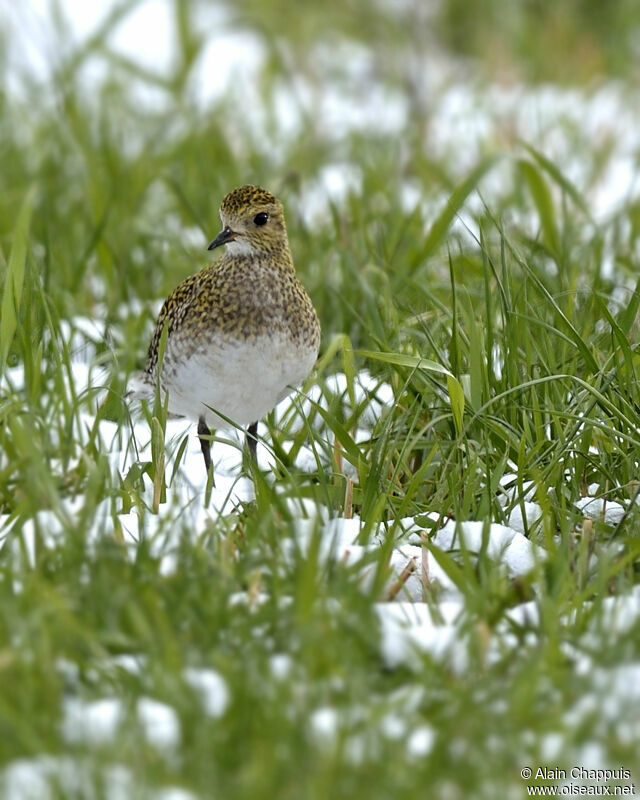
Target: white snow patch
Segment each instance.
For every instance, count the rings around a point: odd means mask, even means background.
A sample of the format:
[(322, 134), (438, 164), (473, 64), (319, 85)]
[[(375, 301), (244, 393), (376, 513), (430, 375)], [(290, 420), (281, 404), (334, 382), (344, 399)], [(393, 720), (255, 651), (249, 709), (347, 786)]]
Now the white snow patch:
[(188, 668), (183, 672), (187, 684), (199, 694), (205, 712), (209, 717), (219, 718), (226, 712), (230, 702), (230, 693), (225, 679), (217, 672), (212, 669), (204, 669)]
[(310, 725), (313, 735), (324, 743), (328, 743), (334, 741), (337, 735), (339, 728), (339, 715), (336, 709), (329, 707), (321, 707), (312, 712), (310, 719)]
[(595, 520), (600, 520), (608, 524), (613, 525), (617, 524), (624, 516), (626, 512), (625, 508), (620, 504), (614, 501), (608, 501), (599, 497), (582, 497), (574, 503), (585, 517)]
[(121, 700), (117, 698), (105, 698), (93, 701), (85, 701), (78, 698), (68, 698), (63, 703), (63, 710), (62, 733), (66, 740), (71, 743), (85, 742), (95, 747), (111, 743), (115, 740), (118, 730), (124, 718), (124, 708)]
[(125, 653), (112, 656), (102, 662), (108, 666), (112, 666), (123, 670), (132, 675), (141, 675), (147, 664), (147, 659), (145, 655), (123, 654)]
[(381, 623), (381, 653), (386, 664), (390, 667), (405, 665), (419, 670), (421, 663), (421, 652), (439, 660), (451, 660), (452, 666), (463, 669), (467, 661), (466, 643), (462, 640), (459, 623), (463, 612), (463, 604), (447, 601), (439, 604), (436, 609), (425, 603), (409, 603), (405, 602), (377, 604), (375, 608)]
[(136, 708), (138, 720), (143, 729), (144, 735), (148, 743), (160, 751), (173, 751), (180, 743), (181, 733), (180, 722), (176, 711), (166, 704), (148, 697), (143, 697), (137, 700)]
[(593, 624), (610, 635), (618, 636), (628, 632), (640, 622), (640, 586), (636, 586), (627, 594), (604, 598), (601, 603), (601, 614), (594, 617)]
[(524, 506), (524, 516), (522, 507), (519, 503), (510, 512), (507, 520), (508, 526), (519, 533), (524, 534), (542, 518), (542, 507), (537, 503), (529, 502), (525, 501), (522, 505)]
[(154, 791), (154, 800), (198, 800), (197, 796), (193, 793), (181, 787), (166, 787)]
[(291, 674), (293, 667), (293, 661), (290, 655), (285, 653), (277, 653), (270, 657), (269, 661), (271, 673), (274, 678), (279, 681), (285, 681)]
[(50, 800), (61, 795), (53, 790), (57, 785), (67, 796), (79, 796), (87, 786), (87, 777), (78, 766), (77, 762), (68, 757), (39, 756), (34, 758), (17, 759), (9, 763), (0, 774), (0, 791), (4, 800)]
[(485, 546), (489, 558), (501, 561), (505, 566), (509, 575), (514, 577), (526, 574), (545, 559), (545, 551), (511, 528), (495, 523), (489, 524), (477, 521), (457, 522), (449, 520), (433, 537), (431, 542), (446, 552), (464, 547), (471, 552), (480, 553)]
[(53, 800), (62, 797), (74, 797), (92, 798), (98, 795), (106, 800), (129, 800), (134, 797), (153, 797), (157, 800), (197, 800), (196, 795), (179, 787), (146, 786), (125, 766), (115, 763), (97, 766), (95, 760), (79, 757), (41, 755), (31, 758), (17, 759), (6, 765), (0, 774), (0, 796), (5, 800)]
[(396, 712), (390, 712), (385, 714), (380, 721), (380, 728), (381, 732), (387, 739), (394, 740), (398, 740), (405, 737), (407, 725), (405, 719)]
[(414, 730), (410, 735), (407, 744), (407, 752), (410, 757), (416, 759), (425, 758), (432, 750), (435, 742), (436, 736), (434, 729), (430, 726), (426, 725), (422, 725)]

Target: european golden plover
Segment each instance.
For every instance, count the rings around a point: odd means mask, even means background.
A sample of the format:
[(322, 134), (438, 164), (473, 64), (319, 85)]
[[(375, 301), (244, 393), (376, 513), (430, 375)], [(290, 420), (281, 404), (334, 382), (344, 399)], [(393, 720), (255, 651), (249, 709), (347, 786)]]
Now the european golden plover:
[(153, 395), (157, 380), (158, 350), (165, 325), (167, 336), (159, 383), (162, 395), (168, 392), (168, 409), (170, 413), (197, 421), (201, 447), (207, 472), (211, 466), (210, 445), (211, 428), (228, 427), (227, 418), (247, 429), (246, 442), (255, 460), (257, 422), (308, 376), (317, 357), (320, 341), (320, 324), (310, 298), (296, 276), (286, 230), (283, 207), (276, 197), (258, 186), (246, 185), (233, 190), (223, 200), (220, 210), (222, 230), (209, 245), (209, 251), (226, 244), (226, 252), (220, 259), (188, 278), (173, 290), (162, 307), (149, 348), (146, 370), (132, 376), (132, 394), (150, 399)]

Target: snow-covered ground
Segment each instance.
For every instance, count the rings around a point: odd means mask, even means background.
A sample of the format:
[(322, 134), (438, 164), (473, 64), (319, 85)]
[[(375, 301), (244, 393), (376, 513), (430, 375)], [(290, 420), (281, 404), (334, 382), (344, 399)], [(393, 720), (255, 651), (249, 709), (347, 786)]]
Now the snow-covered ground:
[[(640, 103), (640, 90), (611, 81), (586, 90), (548, 85), (530, 87), (520, 84), (479, 86), (470, 72), (460, 79), (460, 64), (444, 57), (438, 48), (425, 46), (421, 53), (407, 53), (405, 78), (419, 98), (413, 97), (428, 120), (423, 148), (436, 161), (455, 165), (462, 178), (489, 152), (524, 156), (520, 142), (530, 143), (560, 168), (586, 201), (595, 224), (607, 221), (627, 203), (640, 195), (637, 165), (640, 137), (635, 110)], [(402, 89), (388, 87), (376, 74), (377, 51), (336, 35), (331, 43), (317, 42), (312, 60), (323, 81), (311, 83), (298, 75), (291, 84), (281, 83), (272, 99), (275, 112), (267, 119), (258, 77), (269, 55), (265, 42), (255, 31), (239, 29), (223, 4), (196, 4), (191, 11), (207, 44), (190, 75), (189, 94), (205, 109), (231, 93), (242, 112), (243, 124), (257, 133), (253, 141), (263, 144), (274, 164), (283, 159), (310, 119), (317, 120), (320, 135), (337, 145), (352, 131), (382, 131), (400, 136), (411, 127), (413, 109)], [(168, 75), (177, 59), (176, 27), (169, 1), (148, 0), (138, 3), (133, 13), (124, 14), (108, 40), (109, 52), (134, 61), (158, 75)], [(9, 26), (8, 59), (12, 68), (10, 86), (19, 94), (24, 73), (46, 80), (52, 66), (65, 55), (50, 23), (51, 0), (33, 0), (27, 4), (9, 4), (4, 22)], [(315, 183), (306, 185), (302, 211), (308, 222), (318, 215), (327, 215), (330, 201), (338, 201), (350, 190), (359, 190), (362, 176), (357, 164), (338, 158), (325, 166)], [(115, 0), (91, 4), (78, 0), (61, 0), (57, 5), (73, 41), (80, 44), (97, 31), (116, 5)], [(481, 185), (484, 198), (497, 197), (515, 179), (508, 159), (485, 175)], [(155, 108), (167, 101), (161, 91), (130, 75), (128, 80), (142, 107)], [(426, 221), (435, 216), (441, 205), (424, 203), (421, 185), (407, 176), (403, 195), (408, 210), (423, 201)], [(82, 76), (88, 88), (114, 68), (107, 55), (87, 60)], [(607, 148), (607, 160), (596, 167), (583, 156), (588, 149)], [(463, 236), (471, 219), (461, 214), (453, 228)], [(611, 253), (604, 253), (603, 270), (611, 270)], [(470, 197), (469, 208), (482, 203), (480, 196)]]
[[(380, 525), (364, 544), (361, 540), (362, 522), (356, 514), (348, 518), (333, 517), (328, 509), (306, 500), (288, 500), (294, 521), (290, 539), (282, 541), (285, 558), (305, 553), (314, 537), (320, 538), (319, 559), (360, 567), (363, 590), (375, 571), (375, 555), (392, 535), (394, 545), (391, 553), (385, 602), (379, 603), (378, 612), (382, 625), (381, 654), (389, 665), (419, 663), (419, 651), (463, 665), (466, 643), (462, 632), (465, 622), (465, 597), (434, 556), (434, 548), (448, 553), (464, 550), (496, 561), (510, 578), (524, 577), (545, 561), (545, 550), (525, 536), (525, 523), (533, 527), (543, 512), (536, 502), (514, 503), (516, 489), (512, 474), (503, 476), (501, 502), (511, 510), (507, 525), (484, 520), (462, 522), (443, 520), (435, 530), (436, 514), (427, 529), (424, 517), (397, 519), (394, 524)], [(99, 503), (87, 534), (87, 542), (118, 533), (130, 547), (132, 558), (141, 539), (149, 541), (166, 574), (175, 570), (175, 554), (184, 535), (197, 539), (217, 519), (253, 497), (252, 481), (242, 473), (242, 431), (227, 431), (212, 446), (215, 480), (209, 504), (205, 505), (206, 476), (195, 426), (184, 419), (167, 420), (167, 476), (173, 473), (175, 455), (186, 436), (187, 446), (159, 514), (137, 510), (114, 515), (111, 498)], [(0, 516), (0, 535), (16, 559), (35, 560), (37, 546), (53, 546), (83, 510), (83, 498), (63, 499), (59, 509), (42, 509), (18, 531), (12, 518)], [(114, 423), (102, 420), (98, 428), (101, 446), (115, 475), (125, 476), (134, 462), (151, 460), (150, 434), (147, 422), (134, 410), (131, 428), (124, 431)], [(68, 322), (68, 334), (76, 360), (72, 364), (75, 397), (103, 383), (104, 374), (89, 367), (99, 329), (82, 318)], [(330, 395), (350, 404), (346, 377), (338, 373), (305, 395), (295, 394), (276, 408), (276, 419), (285, 420), (296, 430), (315, 402), (326, 406)], [(364, 371), (356, 376), (354, 397), (356, 404), (369, 397), (369, 408), (355, 434), (356, 441), (369, 437), (372, 425), (394, 404), (393, 389)], [(625, 510), (621, 504), (583, 496), (575, 501), (586, 517), (600, 518), (614, 525)], [(324, 453), (302, 447), (297, 459), (299, 469), (314, 469)], [(80, 415), (77, 433), (80, 445), (92, 428), (95, 417), (88, 411)], [(267, 437), (258, 446), (258, 463), (264, 470), (274, 462)], [(20, 367), (14, 367), (9, 378), (15, 387), (21, 384)], [(147, 480), (146, 500), (150, 507), (154, 489)], [(620, 608), (627, 608), (625, 598), (619, 598)], [(97, 405), (102, 400), (98, 392), (92, 401)], [(435, 615), (433, 598), (439, 598)], [(508, 613), (518, 616), (518, 606)], [(330, 440), (326, 452), (333, 452)]]
[[(510, 578), (524, 577), (545, 560), (545, 550), (523, 534), (543, 513), (532, 497), (516, 505), (514, 486), (504, 479), (502, 503), (511, 510), (506, 521), (442, 521), (438, 529), (425, 528), (423, 519), (404, 518), (374, 531), (367, 543), (360, 542), (361, 519), (333, 517), (326, 508), (306, 503), (291, 504), (295, 524), (283, 546), (287, 558), (305, 552), (314, 536), (320, 538), (320, 557), (360, 569), (363, 590), (373, 573), (372, 560), (390, 535), (394, 540), (385, 600), (376, 606), (381, 625), (380, 654), (385, 664), (419, 669), (425, 655), (461, 672), (465, 669), (470, 635), (465, 597), (433, 553), (465, 550), (496, 562)], [(488, 141), (522, 138), (536, 143), (579, 187), (586, 179), (573, 136), (610, 141), (612, 155), (590, 190), (589, 204), (598, 222), (607, 221), (629, 199), (638, 195), (636, 160), (640, 145), (640, 132), (635, 113), (640, 97), (612, 83), (590, 92), (555, 88), (491, 87), (482, 91), (437, 72), (430, 80), (431, 125), (426, 144), (435, 156), (458, 163), (462, 174), (477, 161)], [(133, 552), (142, 537), (150, 541), (167, 574), (175, 568), (175, 553), (182, 535), (200, 536), (212, 521), (253, 496), (252, 482), (241, 473), (241, 434), (231, 431), (212, 447), (216, 484), (205, 507), (205, 474), (195, 427), (182, 420), (169, 420), (166, 437), (170, 463), (185, 436), (189, 438), (182, 462), (158, 515), (134, 511), (113, 517), (110, 501), (103, 501), (94, 517), (88, 539), (115, 533), (115, 524)], [(343, 62), (353, 64), (351, 81), (326, 89), (320, 98), (304, 85), (296, 86), (295, 101), (283, 86), (278, 99), (279, 137), (283, 144), (296, 137), (305, 108), (313, 106), (335, 138), (384, 118), (386, 126), (400, 132), (408, 123), (408, 107), (401, 93), (384, 88), (359, 92), (370, 54), (344, 44)], [(259, 127), (262, 119), (251, 81), (267, 55), (258, 36), (232, 30), (224, 13), (220, 18), (193, 80), (203, 105), (227, 92), (232, 82), (239, 100), (256, 113), (248, 122)], [(602, 713), (623, 728), (630, 741), (638, 741), (639, 695), (640, 663), (593, 670), (593, 695), (579, 699), (567, 713), (567, 721), (576, 726), (605, 698)], [(115, 49), (160, 70), (172, 57), (173, 40), (167, 2), (149, 0), (123, 21), (112, 43)], [(0, 778), (5, 798), (46, 798), (49, 781), (56, 778), (62, 786), (81, 787), (91, 772), (76, 760), (46, 756), (13, 762)], [(115, 739), (128, 718), (120, 700), (107, 696), (97, 701), (68, 700), (63, 710), (62, 733), (70, 743), (79, 737), (96, 746)], [(0, 538), (16, 559), (34, 559), (36, 546), (51, 546), (64, 534), (65, 522), (81, 514), (81, 500), (64, 500), (59, 510), (44, 509), (18, 531), (12, 519), (0, 516)], [(48, 67), (47, 4), (43, 1), (12, 5), (8, 14), (15, 31), (11, 53), (18, 64), (44, 76)], [(135, 460), (150, 460), (149, 428), (136, 416), (127, 433), (108, 421), (99, 422), (100, 442), (114, 472), (124, 476)], [(67, 321), (64, 332), (75, 355), (72, 376), (76, 395), (101, 384), (105, 374), (91, 365), (93, 350), (102, 333), (98, 322), (79, 318)], [(133, 711), (151, 746), (167, 753), (180, 742), (181, 730), (174, 709), (152, 698), (141, 698)], [(510, 609), (487, 645), (487, 659), (524, 645), (513, 633), (514, 626), (530, 627), (526, 646), (536, 646), (537, 605), (533, 600)], [(356, 165), (337, 162), (325, 169), (317, 186), (308, 188), (308, 214), (323, 214), (329, 198), (338, 200), (361, 179)], [(601, 620), (585, 629), (585, 642), (604, 626), (611, 638), (624, 636), (640, 617), (640, 591), (605, 599), (606, 626)], [(229, 690), (223, 678), (212, 670), (191, 670), (183, 677), (201, 698), (204, 712), (217, 719), (227, 707)], [(394, 402), (393, 389), (362, 372), (355, 383), (359, 398), (369, 397), (370, 408), (354, 438), (367, 438), (371, 426)], [(408, 751), (418, 758), (431, 750), (434, 734), (426, 725), (409, 730), (405, 719), (390, 711), (383, 719), (381, 736), (406, 737)], [(91, 34), (110, 4), (67, 0), (62, 5), (79, 41)], [(622, 505), (593, 497), (574, 498), (583, 516), (616, 524), (626, 510)], [(330, 743), (345, 722), (334, 708), (319, 707), (308, 723), (318, 742)], [(322, 391), (315, 387), (308, 398), (298, 395), (281, 403), (275, 415), (300, 424), (312, 401), (323, 402)], [(130, 797), (132, 775), (116, 764), (108, 777), (112, 798)], [(297, 468), (315, 470), (321, 454), (304, 447), (297, 458)], [(505, 173), (497, 169), (484, 179), (485, 196), (500, 192)], [(345, 376), (336, 375), (325, 389), (349, 403)], [(170, 786), (155, 796), (164, 800), (191, 800), (190, 792)], [(7, 371), (3, 380), (19, 390), (24, 381), (20, 366)], [(407, 180), (406, 205), (412, 207), (420, 199), (420, 187)], [(583, 653), (571, 653), (577, 671), (592, 671), (590, 659)], [(258, 449), (260, 466), (267, 467), (273, 458), (266, 440)], [(94, 423), (89, 410), (75, 433), (81, 438)], [(139, 670), (138, 656), (122, 657), (122, 669)], [(273, 663), (274, 676), (289, 669), (286, 655)], [(259, 603), (259, 598), (235, 596), (233, 602)]]

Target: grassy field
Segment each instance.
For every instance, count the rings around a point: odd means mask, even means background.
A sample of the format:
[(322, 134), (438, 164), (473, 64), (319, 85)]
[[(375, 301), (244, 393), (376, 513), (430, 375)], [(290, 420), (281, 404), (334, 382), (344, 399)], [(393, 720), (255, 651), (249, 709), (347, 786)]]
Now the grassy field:
[[(168, 2), (175, 55), (169, 68), (142, 65), (113, 46), (113, 35), (140, 4), (117, 4), (93, 37), (75, 43), (60, 16), (51, 15), (46, 79), (17, 64), (9, 11), (0, 28), (0, 337), (0, 792), (11, 798), (450, 798), (527, 796), (521, 769), (624, 768), (640, 782), (640, 613), (638, 309), (639, 199), (619, 187), (637, 167), (640, 138), (632, 123), (638, 96), (629, 59), (640, 24), (635, 3), (568, 2), (561, 4), (477, 4), (408, 2), (303, 4), (294, 19), (283, 0), (235, 2), (222, 16), (205, 4)], [(133, 447), (131, 415), (122, 397), (130, 371), (141, 367), (158, 303), (179, 281), (206, 263), (206, 243), (218, 230), (217, 207), (227, 190), (246, 182), (260, 183), (282, 197), (296, 265), (322, 320), (323, 342), (319, 365), (304, 393), (327, 401), (306, 406), (310, 418), (267, 419), (266, 440), (275, 455), (272, 469), (252, 472), (255, 495), (227, 512), (197, 518), (176, 489), (181, 457), (174, 442), (161, 471), (163, 413), (154, 412), (154, 461), (132, 454), (127, 472), (118, 468), (118, 454)], [(381, 606), (389, 605), (389, 554), (407, 536), (399, 520), (408, 520), (450, 588), (424, 579), (421, 599), (448, 632), (444, 600), (455, 597), (460, 609), (449, 648), (423, 647), (394, 659), (382, 641)], [(211, 30), (257, 52), (258, 67), (203, 100), (201, 68)], [(518, 514), (539, 558), (528, 574), (513, 576), (489, 551), (490, 523), (513, 524)], [(366, 566), (322, 553), (326, 517), (360, 519)], [(480, 553), (436, 547), (433, 536), (450, 520), (485, 522)], [(372, 417), (372, 394), (357, 390), (363, 369), (394, 396)], [(123, 531), (123, 519), (137, 519), (139, 535), (133, 545)], [(226, 51), (214, 47), (205, 63), (215, 70)], [(311, 453), (311, 468), (299, 468), (302, 449)], [(195, 510), (205, 512), (206, 493), (198, 493)]]

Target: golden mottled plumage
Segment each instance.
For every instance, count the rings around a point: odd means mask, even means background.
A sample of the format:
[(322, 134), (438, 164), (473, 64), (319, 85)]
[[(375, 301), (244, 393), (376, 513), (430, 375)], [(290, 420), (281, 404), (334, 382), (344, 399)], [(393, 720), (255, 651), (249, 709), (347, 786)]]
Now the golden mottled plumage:
[[(172, 291), (162, 307), (148, 353), (147, 372), (151, 373), (156, 367), (160, 337), (166, 321), (169, 337), (176, 336), (184, 341), (184, 358), (197, 348), (201, 339), (209, 339), (214, 332), (251, 341), (266, 330), (288, 332), (293, 342), (308, 342), (318, 349), (320, 332), (317, 316), (309, 298), (296, 276), (288, 241), (282, 206), (273, 195), (256, 186), (243, 186), (228, 194), (221, 205), (220, 215), (224, 230), (229, 228), (239, 235), (226, 243), (231, 249), (239, 239), (250, 244), (250, 251), (243, 245), (240, 253), (227, 252), (223, 257), (187, 279)], [(266, 225), (258, 226), (252, 221), (258, 213), (270, 214)]]
[[(262, 416), (308, 374), (316, 358), (320, 340), (319, 322), (309, 297), (296, 276), (290, 251), (282, 205), (272, 194), (257, 186), (243, 186), (229, 193), (223, 200), (219, 211), (223, 229), (210, 245), (210, 250), (225, 243), (227, 248), (223, 257), (184, 281), (172, 291), (162, 307), (149, 348), (146, 372), (136, 378), (149, 389), (155, 385), (159, 343), (165, 324), (168, 332), (160, 382), (162, 390), (169, 392), (169, 410), (200, 421), (199, 433), (206, 432), (208, 424), (220, 424), (221, 420), (209, 406), (241, 424), (247, 424)], [(203, 443), (206, 464), (209, 457)]]

